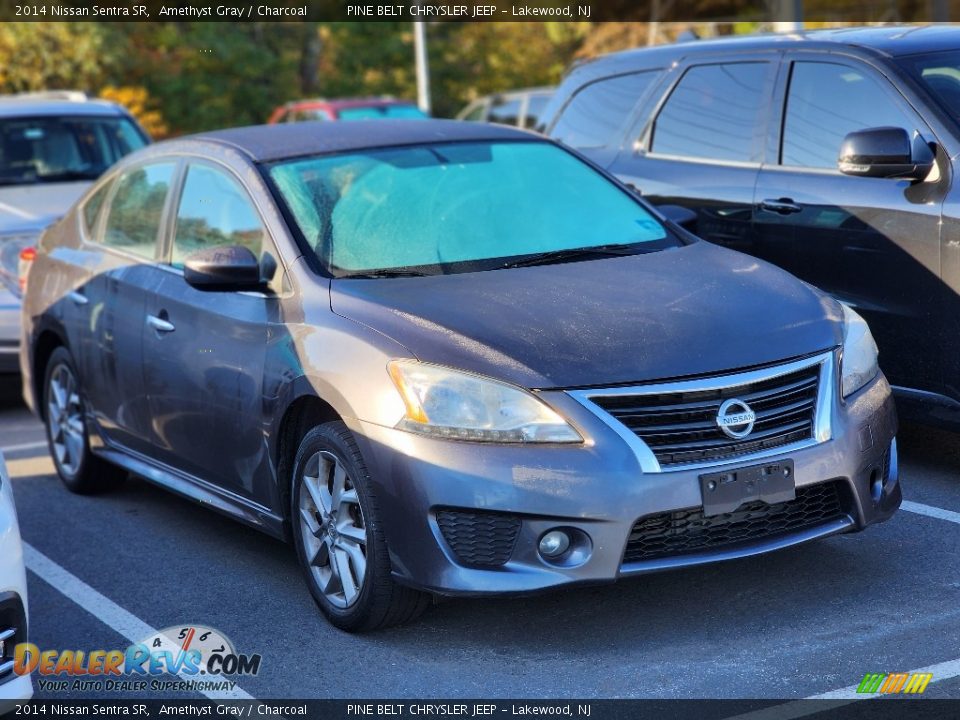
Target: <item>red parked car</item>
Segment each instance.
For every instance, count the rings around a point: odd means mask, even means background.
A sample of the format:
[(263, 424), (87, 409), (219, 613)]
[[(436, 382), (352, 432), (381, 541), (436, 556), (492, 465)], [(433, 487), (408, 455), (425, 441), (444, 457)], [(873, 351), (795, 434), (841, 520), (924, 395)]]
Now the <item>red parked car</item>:
[(268, 120), (269, 124), (289, 122), (353, 120), (386, 119), (425, 119), (430, 117), (418, 108), (414, 102), (389, 98), (363, 98), (359, 99), (337, 99), (333, 100), (313, 99), (292, 101), (275, 109)]

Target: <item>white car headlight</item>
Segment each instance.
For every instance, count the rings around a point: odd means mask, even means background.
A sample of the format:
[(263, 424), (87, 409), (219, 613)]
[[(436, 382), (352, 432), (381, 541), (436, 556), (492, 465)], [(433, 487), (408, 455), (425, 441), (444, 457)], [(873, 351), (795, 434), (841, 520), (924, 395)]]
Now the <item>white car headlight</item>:
[(877, 346), (865, 320), (847, 305), (841, 303), (844, 315), (844, 335), (841, 368), (841, 389), (843, 397), (847, 397), (861, 388), (876, 376), (879, 371)]
[(529, 391), (499, 381), (444, 367), (411, 360), (394, 360), (389, 363), (388, 370), (405, 403), (406, 415), (397, 427), (416, 433), (450, 439), (507, 443), (579, 443), (584, 439), (562, 417)]

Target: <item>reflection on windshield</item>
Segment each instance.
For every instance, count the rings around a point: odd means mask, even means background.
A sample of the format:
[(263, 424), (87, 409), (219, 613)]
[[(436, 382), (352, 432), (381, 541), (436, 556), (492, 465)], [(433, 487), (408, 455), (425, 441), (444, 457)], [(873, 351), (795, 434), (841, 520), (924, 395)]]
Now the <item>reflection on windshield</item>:
[(956, 121), (960, 121), (960, 51), (947, 51), (903, 58), (900, 63), (920, 81), (935, 99)]
[[(635, 245), (633, 252), (647, 252), (673, 243), (664, 227), (627, 192), (563, 149), (546, 142), (466, 142), (397, 148), (293, 160), (275, 164), (269, 172), (305, 238), (326, 268), (338, 275), (405, 269), (435, 274), (503, 268), (511, 258), (552, 254), (556, 262), (615, 254), (609, 248), (620, 245)], [(599, 252), (571, 255), (570, 251), (590, 248)]]
[(134, 125), (125, 118), (103, 117), (40, 117), (36, 118), (0, 118), (0, 185), (28, 184), (42, 182), (62, 182), (95, 179), (123, 156), (143, 146), (145, 141)]

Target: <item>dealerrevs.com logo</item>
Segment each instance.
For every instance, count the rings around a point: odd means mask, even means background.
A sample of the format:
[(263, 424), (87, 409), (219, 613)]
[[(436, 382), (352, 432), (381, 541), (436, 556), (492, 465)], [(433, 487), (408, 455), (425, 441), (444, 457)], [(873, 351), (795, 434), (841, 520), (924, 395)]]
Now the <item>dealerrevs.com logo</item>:
[[(36, 673), (40, 691), (101, 690), (142, 692), (147, 691), (230, 691), (236, 685), (231, 676), (258, 674), (262, 659), (260, 654), (241, 654), (222, 632), (201, 625), (192, 624), (166, 628), (125, 649), (65, 650), (43, 650), (31, 643), (18, 644), (15, 649), (14, 672), (20, 675)], [(171, 674), (179, 676), (179, 680), (170, 678)]]
[(922, 694), (933, 677), (931, 673), (907, 673), (867, 673), (857, 688), (857, 693), (916, 694)]

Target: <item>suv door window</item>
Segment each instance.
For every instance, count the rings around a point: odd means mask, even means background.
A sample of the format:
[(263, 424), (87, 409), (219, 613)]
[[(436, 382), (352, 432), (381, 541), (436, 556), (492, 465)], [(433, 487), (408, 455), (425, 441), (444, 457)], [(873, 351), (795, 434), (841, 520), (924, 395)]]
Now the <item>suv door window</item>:
[(891, 101), (891, 96), (877, 81), (849, 65), (823, 62), (795, 62), (792, 69), (785, 113), (781, 158), (782, 165), (816, 168), (836, 168), (840, 147), (846, 134), (869, 127), (893, 126), (902, 128), (912, 133), (916, 128), (910, 118)]
[(186, 257), (204, 248), (237, 245), (246, 246), (259, 258), (263, 244), (264, 229), (257, 211), (246, 191), (237, 180), (225, 172), (203, 164), (191, 164), (188, 169), (178, 208), (171, 263), (181, 268)]
[(659, 71), (648, 71), (606, 78), (593, 82), (580, 89), (567, 104), (551, 132), (553, 137), (573, 148), (593, 148), (610, 147), (620, 139), (620, 133), (638, 101), (656, 77)]
[(521, 98), (513, 99), (499, 99), (494, 101), (491, 106), (487, 120), (488, 122), (514, 126), (518, 126), (521, 107)]
[(737, 63), (694, 66), (687, 71), (672, 92), (655, 122), (651, 148), (652, 152), (675, 156), (741, 162), (759, 162), (762, 153), (764, 122), (769, 95), (765, 90), (769, 62), (744, 62)]
[(135, 167), (124, 172), (116, 182), (116, 189), (112, 198), (101, 244), (152, 260), (156, 254), (157, 239), (167, 195), (177, 166), (175, 162), (165, 162)]

